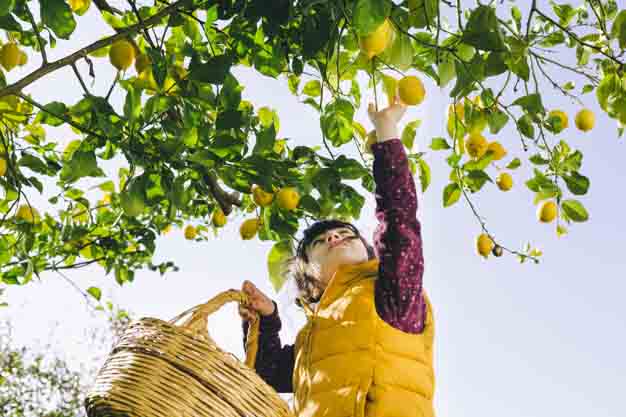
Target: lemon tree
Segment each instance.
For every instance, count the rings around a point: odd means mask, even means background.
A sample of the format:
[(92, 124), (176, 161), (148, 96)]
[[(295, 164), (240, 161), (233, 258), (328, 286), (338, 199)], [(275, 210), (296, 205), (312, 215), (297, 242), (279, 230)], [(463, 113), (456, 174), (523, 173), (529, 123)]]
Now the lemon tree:
[[(19, 286), (46, 272), (97, 265), (121, 285), (133, 280), (135, 271), (145, 267), (163, 274), (176, 269), (174, 261), (154, 262), (157, 238), (177, 228), (192, 243), (230, 232), (225, 221), (239, 225), (242, 238), (275, 242), (267, 258), (272, 284), (279, 289), (278, 261), (292, 255), (296, 234), (305, 221), (322, 218), (359, 219), (367, 193), (374, 192), (371, 146), (375, 139), (356, 115), (366, 90), (416, 106), (429, 104), (428, 84), (436, 84), (449, 94), (449, 111), (441, 118), (444, 136), (430, 139), (431, 160), (450, 169), (449, 181), (441, 189), (443, 208), (463, 202), (476, 216), (481, 256), (509, 254), (537, 261), (541, 252), (528, 246), (516, 250), (500, 240), (473, 202), (474, 195), (488, 189), (508, 191), (497, 196), (532, 190), (527, 214), (562, 236), (574, 224), (590, 218), (583, 202), (591, 183), (584, 173), (582, 152), (569, 142), (573, 133), (591, 137), (597, 115), (588, 109), (596, 101), (604, 116), (615, 121), (617, 138), (626, 126), (626, 76), (623, 51), (626, 47), (626, 11), (614, 0), (586, 1), (579, 5), (535, 2), (454, 2), (427, 0), (278, 1), (261, 8), (254, 0), (220, 1), (93, 2), (86, 0), (0, 1), (0, 281)], [(231, 69), (242, 65), (284, 82), (285, 88), (320, 115), (320, 144), (310, 147), (281, 135), (279, 113), (260, 101), (242, 100), (243, 85)], [(39, 98), (36, 86), (63, 70), (73, 72), (81, 98), (70, 103), (64, 96)], [(419, 120), (408, 121), (401, 136), (422, 192), (430, 188), (430, 167), (414, 146)], [(61, 45), (75, 45), (76, 27), (87, 16), (99, 18), (112, 29), (108, 34), (94, 33), (63, 58), (53, 49)], [(107, 88), (97, 89), (92, 81), (106, 65), (118, 74)], [(66, 126), (77, 136), (66, 145), (59, 144), (47, 129)], [(571, 107), (554, 109), (551, 96), (558, 93), (573, 98)], [(552, 77), (557, 70), (571, 80), (562, 84)], [(35, 204), (43, 198), (49, 203), (45, 208)], [(346, 156), (353, 150), (359, 151), (356, 158)]]

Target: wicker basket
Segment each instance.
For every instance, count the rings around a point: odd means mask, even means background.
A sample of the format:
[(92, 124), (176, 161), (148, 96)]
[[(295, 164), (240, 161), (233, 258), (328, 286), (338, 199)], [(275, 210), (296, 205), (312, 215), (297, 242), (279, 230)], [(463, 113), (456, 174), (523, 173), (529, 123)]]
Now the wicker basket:
[(85, 407), (89, 417), (257, 417), (292, 416), (287, 403), (268, 385), (258, 376), (252, 367), (257, 353), (259, 322), (258, 318), (251, 323), (246, 345), (246, 359), (245, 364), (232, 354), (221, 350), (207, 334), (207, 317), (225, 304), (232, 301), (247, 303), (246, 295), (242, 291), (230, 290), (220, 294), (208, 302), (186, 311), (168, 322), (152, 318), (143, 318), (132, 323), (125, 331), (96, 377), (95, 383), (85, 398)]

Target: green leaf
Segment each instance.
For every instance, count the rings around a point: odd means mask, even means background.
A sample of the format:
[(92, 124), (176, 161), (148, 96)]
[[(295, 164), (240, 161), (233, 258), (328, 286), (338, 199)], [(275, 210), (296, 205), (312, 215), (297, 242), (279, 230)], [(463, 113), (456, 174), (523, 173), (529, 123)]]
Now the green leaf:
[(105, 176), (104, 172), (97, 166), (95, 154), (93, 151), (80, 151), (78, 150), (73, 153), (71, 160), (66, 163), (61, 170), (60, 177), (61, 180), (69, 183), (73, 182), (83, 177), (98, 177)]
[(113, 181), (109, 180), (99, 185), (98, 186), (99, 189), (105, 192), (107, 192), (111, 193), (115, 192), (115, 185)]
[(564, 175), (563, 178), (565, 180), (567, 187), (573, 194), (578, 195), (583, 195), (587, 193), (590, 183), (588, 178), (574, 171), (569, 175)]
[(391, 47), (388, 59), (386, 62), (393, 67), (401, 71), (407, 71), (411, 66), (413, 62), (414, 50), (412, 45), (411, 38), (402, 33), (397, 33)]
[(354, 4), (352, 25), (355, 29), (358, 35), (366, 35), (376, 30), (384, 21), (389, 14), (392, 6), (385, 0), (357, 0)]
[(412, 26), (419, 29), (429, 27), (434, 27), (436, 23), (439, 0), (408, 0), (409, 14), (409, 21)]
[(363, 176), (367, 174), (368, 170), (361, 165), (357, 160), (348, 158), (341, 154), (338, 158), (333, 161), (331, 168), (336, 169), (342, 179), (350, 180), (354, 180), (362, 178)]
[(577, 14), (577, 10), (569, 4), (558, 4), (551, 2), (553, 9), (555, 13), (559, 18), (559, 23), (564, 26), (568, 26), (571, 21)]
[(278, 292), (286, 281), (286, 275), (284, 272), (285, 261), (293, 256), (293, 249), (290, 241), (284, 240), (273, 245), (268, 254), (267, 263), (269, 277), (275, 291)]
[(433, 138), (431, 143), (430, 148), (434, 150), (443, 150), (450, 149), (451, 147), (443, 137), (436, 137), (434, 138)]
[(23, 31), (23, 29), (19, 22), (10, 14), (5, 14), (7, 15), (0, 16), (0, 28), (8, 31), (21, 32)]
[(0, 16), (4, 16), (8, 14), (12, 11), (15, 6), (15, 0), (0, 0)]
[(522, 134), (523, 135), (529, 138), (533, 139), (535, 135), (535, 131), (530, 116), (526, 114), (518, 119), (517, 124), (517, 126), (519, 130)]
[(272, 152), (276, 138), (276, 131), (273, 123), (269, 128), (263, 129), (256, 135), (256, 142), (253, 150), (253, 154), (262, 154), (266, 152)]
[(536, 165), (547, 165), (550, 161), (545, 159), (539, 154), (533, 154), (529, 159), (530, 162)]
[(409, 151), (413, 149), (415, 137), (416, 137), (416, 132), (417, 128), (421, 125), (421, 120), (414, 120), (414, 121), (407, 123), (404, 128), (401, 136), (401, 140), (404, 145)]
[(68, 39), (73, 32), (76, 26), (76, 22), (70, 6), (63, 0), (48, 0), (40, 2), (40, 11), (43, 24), (52, 29), (55, 35), (63, 39)]
[(438, 66), (439, 87), (445, 87), (456, 75), (454, 60), (450, 58), (446, 58), (441, 61)]
[(462, 37), (463, 42), (485, 51), (506, 51), (504, 40), (502, 35), (494, 8), (487, 6), (480, 6), (473, 10), (471, 14)]
[(65, 116), (68, 111), (67, 107), (63, 102), (54, 101), (56, 102), (51, 102), (43, 106), (43, 110), (38, 113), (34, 121), (52, 126), (59, 126), (66, 122), (55, 116)]
[(303, 88), (302, 93), (308, 96), (315, 97), (319, 97), (321, 93), (321, 86), (320, 81), (316, 80), (311, 80), (306, 83)]
[(564, 200), (561, 205), (562, 209), (571, 220), (575, 222), (584, 222), (588, 220), (589, 216), (587, 211), (584, 206), (580, 202), (576, 200), (571, 199), (569, 200)]
[(431, 171), (429, 165), (425, 162), (423, 158), (418, 159), (419, 176), (421, 187), (422, 192), (425, 192), (429, 185), (431, 181)]
[(471, 63), (467, 64), (455, 59), (455, 69), (457, 76), (457, 81), (454, 87), (450, 93), (450, 97), (463, 97), (468, 95), (473, 90), (475, 83), (483, 80), (485, 75), (485, 63), (480, 55), (476, 54)]
[(508, 169), (512, 169), (510, 170), (516, 169), (521, 166), (521, 162), (519, 158), (516, 157), (516, 158), (509, 162), (509, 164), (505, 167)]
[(206, 63), (202, 63), (192, 59), (189, 68), (190, 73), (189, 73), (188, 78), (194, 80), (207, 83), (216, 84), (223, 84), (225, 81), (227, 76), (230, 72), (230, 69), (233, 64), (233, 60), (231, 56), (226, 54), (210, 57)]
[(87, 293), (97, 300), (100, 301), (101, 297), (101, 291), (99, 288), (95, 287), (91, 287), (87, 289)]
[(542, 102), (540, 94), (531, 94), (524, 96), (517, 99), (511, 105), (517, 105), (522, 107), (526, 112), (535, 114), (538, 113), (544, 113), (545, 111)]
[(619, 12), (613, 23), (611, 34), (612, 39), (618, 39), (619, 43), (621, 49), (626, 49), (626, 9)]
[(183, 129), (181, 137), (182, 137), (183, 143), (187, 146), (192, 148), (196, 146), (198, 141), (198, 131), (196, 127), (191, 127), (193, 128), (187, 128)]
[(505, 112), (498, 110), (488, 113), (487, 118), (489, 129), (492, 134), (498, 134), (502, 128), (507, 124), (509, 120), (509, 116)]
[(450, 183), (444, 188), (443, 195), (443, 206), (448, 207), (452, 205), (458, 201), (461, 195), (461, 190), (458, 184), (454, 183)]
[(18, 165), (28, 167), (33, 171), (42, 174), (47, 174), (48, 168), (46, 164), (38, 158), (25, 152), (18, 162)]

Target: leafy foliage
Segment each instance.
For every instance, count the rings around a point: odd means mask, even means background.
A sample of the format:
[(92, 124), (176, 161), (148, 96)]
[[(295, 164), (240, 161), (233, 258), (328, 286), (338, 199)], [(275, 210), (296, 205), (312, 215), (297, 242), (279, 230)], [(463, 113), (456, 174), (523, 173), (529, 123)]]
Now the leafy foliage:
[[(123, 11), (99, 0), (99, 15), (116, 33), (97, 40), (60, 61), (48, 62), (47, 52), (73, 35), (86, 9), (73, 10), (64, 0), (36, 1), (17, 0), (0, 3), (0, 26), (8, 43), (15, 43), (29, 58), (41, 57), (42, 67), (15, 81), (8, 70), (0, 78), (0, 156), (6, 163), (6, 173), (0, 177), (0, 279), (7, 284), (24, 284), (41, 273), (98, 264), (120, 284), (132, 281), (136, 270), (147, 267), (163, 274), (177, 267), (170, 261), (153, 265), (156, 237), (191, 220), (198, 224), (199, 239), (206, 239), (210, 230), (219, 231), (210, 221), (212, 213), (253, 213), (263, 220), (259, 239), (277, 242), (270, 254), (270, 274), (275, 287), (281, 286), (275, 262), (289, 252), (301, 221), (332, 216), (348, 220), (359, 218), (364, 200), (353, 181), (372, 192), (371, 155), (358, 160), (339, 155), (349, 145), (365, 151), (366, 129), (354, 118), (363, 92), (356, 75), (369, 74), (374, 89), (380, 84), (389, 92), (393, 85), (389, 70), (416, 72), (442, 86), (451, 83), (450, 102), (464, 111), (448, 123), (449, 138), (433, 138), (431, 150), (446, 153), (445, 162), (451, 169), (450, 183), (443, 188), (443, 207), (450, 206), (493, 183), (486, 170), (495, 163), (493, 152), (471, 159), (459, 145), (465, 134), (477, 129), (496, 134), (513, 123), (524, 149), (534, 148), (530, 159), (535, 175), (525, 183), (535, 194), (535, 201), (554, 197), (561, 206), (561, 220), (579, 222), (589, 218), (581, 200), (565, 199), (567, 191), (578, 197), (586, 194), (591, 182), (581, 173), (582, 153), (553, 138), (561, 125), (546, 113), (550, 98), (540, 90), (538, 78), (545, 78), (557, 90), (577, 99), (574, 82), (560, 87), (550, 76), (553, 66), (585, 80), (580, 95), (594, 91), (602, 110), (617, 122), (620, 137), (626, 122), (626, 74), (621, 52), (626, 44), (626, 12), (613, 0), (573, 5), (551, 3), (552, 10), (543, 10), (535, 5), (475, 5), (457, 11), (454, 1), (412, 0), (398, 4), (382, 0), (314, 1), (278, 1), (269, 6), (257, 1), (157, 1), (151, 6), (140, 6), (131, 0)], [(22, 90), (85, 58), (93, 65), (104, 65), (112, 43), (126, 38), (149, 65), (138, 74), (132, 67), (120, 73), (109, 91), (90, 91), (77, 70), (77, 86), (85, 95), (76, 102), (38, 102)], [(238, 65), (250, 66), (264, 76), (285, 79), (286, 88), (319, 113), (321, 146), (307, 147), (280, 136), (280, 116), (271, 108), (241, 99), (243, 86), (231, 71)], [(387, 18), (394, 27), (393, 42), (386, 53), (370, 61), (359, 48), (359, 37), (375, 30)], [(285, 210), (276, 204), (257, 208), (250, 193), (255, 184), (270, 192), (294, 186), (302, 197), (296, 210)], [(412, 121), (402, 134), (413, 172), (419, 174), (422, 191), (430, 185), (430, 168), (421, 154), (411, 152), (419, 121)], [(32, 221), (17, 215), (20, 206), (31, 206), (29, 195), (42, 194), (53, 207)], [(45, 129), (68, 125), (79, 137), (63, 150)], [(576, 64), (570, 67), (552, 59), (545, 49), (575, 54)], [(441, 13), (456, 14), (455, 25), (442, 32)], [(125, 92), (124, 105), (116, 107), (109, 99), (114, 88)], [(516, 169), (523, 163), (513, 154), (503, 169)], [(106, 173), (113, 161), (123, 161), (115, 176)], [(503, 101), (510, 90), (517, 96), (510, 104)], [(592, 28), (581, 35), (575, 31), (580, 25)], [(30, 9), (39, 5), (38, 21)], [(43, 186), (55, 182), (56, 191)]]

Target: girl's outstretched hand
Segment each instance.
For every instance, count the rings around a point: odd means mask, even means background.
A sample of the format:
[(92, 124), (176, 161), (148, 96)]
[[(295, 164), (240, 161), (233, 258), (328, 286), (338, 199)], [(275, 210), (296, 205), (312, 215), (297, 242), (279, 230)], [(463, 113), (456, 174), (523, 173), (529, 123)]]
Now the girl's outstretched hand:
[(271, 315), (274, 311), (275, 307), (272, 300), (262, 292), (250, 281), (246, 280), (242, 286), (242, 291), (247, 294), (249, 301), (249, 305), (239, 305), (239, 313), (243, 320), (248, 321), (254, 317), (254, 312), (256, 312), (263, 316)]
[(376, 112), (374, 103), (369, 103), (368, 108), (368, 114), (371, 121), (375, 127), (378, 141), (382, 141), (393, 138), (399, 137), (399, 134), (397, 125), (407, 109), (407, 105), (401, 102), (398, 95), (396, 95), (392, 103), (388, 107)]

